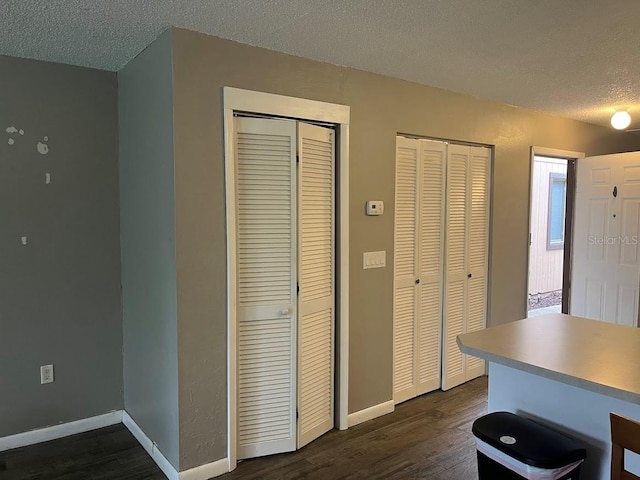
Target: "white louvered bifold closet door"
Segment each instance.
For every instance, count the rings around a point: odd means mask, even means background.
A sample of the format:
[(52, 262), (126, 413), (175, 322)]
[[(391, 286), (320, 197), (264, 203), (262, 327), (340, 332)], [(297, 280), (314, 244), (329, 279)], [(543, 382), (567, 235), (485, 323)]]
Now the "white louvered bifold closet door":
[(445, 211), (444, 206), (446, 170), (446, 143), (420, 139), (419, 176), (418, 266), (420, 282), (417, 287), (418, 310), (417, 315), (417, 396), (441, 387), (442, 306), (444, 275), (443, 259), (444, 249)]
[(469, 203), (467, 194), (469, 174), (469, 147), (460, 145), (450, 144), (448, 148), (446, 212), (447, 225), (446, 232), (444, 316), (443, 341), (443, 364), (442, 389), (446, 390), (464, 382), (466, 378), (464, 359), (457, 344), (456, 336), (465, 332), (465, 323), (468, 275), (467, 267), (468, 217)]
[(416, 343), (416, 282), (418, 278), (417, 253), (418, 168), (419, 140), (396, 137), (396, 181), (395, 204), (394, 259), (393, 337), (393, 399), (396, 404), (416, 396), (416, 363), (415, 359)]
[(238, 459), (296, 450), (296, 420), (295, 416), (296, 394), (296, 252), (297, 248), (295, 199), (296, 195), (296, 123), (292, 121), (246, 118), (236, 118), (237, 235), (238, 401)]
[(299, 220), (299, 287), (298, 306), (299, 326), (298, 349), (298, 449), (334, 427), (334, 381), (334, 349), (335, 263), (334, 240), (335, 236), (334, 201), (334, 165), (335, 135), (332, 129), (302, 123), (298, 123), (298, 146), (299, 158), (298, 169), (299, 191), (298, 198)]
[(440, 387), (441, 377), (441, 334), (442, 316), (444, 187), (446, 156), (446, 143), (398, 137), (396, 157), (395, 251), (394, 268), (394, 390), (393, 399), (396, 404)]
[[(488, 263), (489, 209), (490, 149), (483, 147), (470, 147), (470, 214), (468, 242), (468, 270), (471, 276), (468, 280), (467, 292), (468, 290), (466, 333), (486, 328), (487, 297)], [(485, 364), (484, 360), (468, 355), (464, 355), (466, 366), (466, 381), (485, 374)]]
[(484, 362), (461, 353), (456, 340), (457, 335), (486, 328), (489, 215), (490, 152), (488, 148), (457, 145), (449, 145), (447, 171), (447, 222), (445, 264), (443, 359), (442, 390), (446, 390), (484, 374)]

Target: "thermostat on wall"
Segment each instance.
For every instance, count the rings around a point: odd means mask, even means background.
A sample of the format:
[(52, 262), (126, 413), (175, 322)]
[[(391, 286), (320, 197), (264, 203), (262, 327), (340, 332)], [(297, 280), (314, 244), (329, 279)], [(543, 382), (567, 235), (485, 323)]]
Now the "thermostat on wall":
[(384, 210), (384, 205), (383, 201), (371, 200), (366, 202), (366, 215), (373, 216), (378, 216), (383, 214)]

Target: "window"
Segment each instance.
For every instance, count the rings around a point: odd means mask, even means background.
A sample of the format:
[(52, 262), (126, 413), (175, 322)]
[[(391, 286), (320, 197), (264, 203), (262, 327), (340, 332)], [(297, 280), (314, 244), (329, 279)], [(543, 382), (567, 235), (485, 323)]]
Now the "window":
[(547, 250), (562, 249), (564, 246), (564, 231), (566, 203), (566, 174), (553, 172), (549, 174), (549, 201), (548, 218), (547, 241)]

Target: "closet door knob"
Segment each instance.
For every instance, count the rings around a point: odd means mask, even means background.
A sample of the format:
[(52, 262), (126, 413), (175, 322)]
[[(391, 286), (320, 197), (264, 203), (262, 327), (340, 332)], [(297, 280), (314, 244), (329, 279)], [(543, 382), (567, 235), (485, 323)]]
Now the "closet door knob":
[(416, 279), (415, 282), (416, 285), (420, 283), (420, 279)]
[(282, 316), (287, 315), (291, 314), (291, 309), (289, 308), (283, 308), (280, 313), (281, 313)]
[(472, 274), (470, 272), (468, 275), (468, 278), (472, 278)]

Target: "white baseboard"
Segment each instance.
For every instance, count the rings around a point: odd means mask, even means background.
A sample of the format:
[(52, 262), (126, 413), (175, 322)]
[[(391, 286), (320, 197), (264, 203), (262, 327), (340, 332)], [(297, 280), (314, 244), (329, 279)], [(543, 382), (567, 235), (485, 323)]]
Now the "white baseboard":
[(179, 480), (179, 476), (178, 472), (175, 468), (160, 451), (155, 443), (150, 439), (130, 416), (126, 411), (123, 411), (122, 416), (122, 422), (137, 440), (144, 449), (168, 478), (170, 480)]
[(44, 428), (0, 438), (0, 452), (12, 449), (57, 439), (72, 435), (89, 431), (120, 423), (123, 423), (168, 478), (170, 480), (206, 480), (229, 472), (229, 460), (225, 458), (203, 465), (183, 471), (179, 473), (129, 415), (126, 411), (119, 410), (97, 416)]
[(359, 411), (348, 415), (348, 425), (351, 427), (386, 414), (393, 412), (395, 407), (393, 400), (388, 401)]
[(155, 443), (150, 439), (147, 436), (125, 410), (122, 414), (122, 422), (147, 452), (169, 480), (206, 480), (223, 474), (229, 472), (229, 463), (227, 458), (179, 472), (175, 468), (160, 451)]
[(179, 476), (179, 480), (206, 480), (223, 474), (229, 472), (229, 462), (227, 458), (223, 458), (214, 462), (203, 465), (187, 470), (180, 472)]
[(35, 444), (97, 429), (116, 424), (121, 423), (123, 414), (124, 413), (120, 410), (97, 416), (26, 432), (0, 438), (0, 451), (4, 451), (12, 449)]

